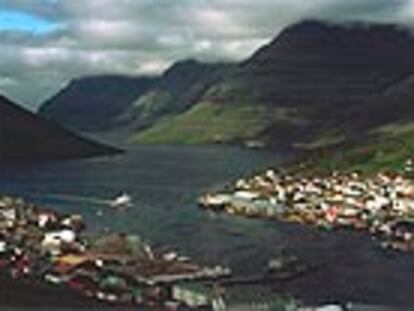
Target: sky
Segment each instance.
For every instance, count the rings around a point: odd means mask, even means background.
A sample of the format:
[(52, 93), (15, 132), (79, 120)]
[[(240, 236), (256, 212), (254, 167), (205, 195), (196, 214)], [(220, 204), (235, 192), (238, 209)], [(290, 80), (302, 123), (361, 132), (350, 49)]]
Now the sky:
[(72, 79), (84, 76), (104, 74), (125, 74), (129, 75), (158, 74), (177, 60), (193, 58), (203, 61), (237, 61), (247, 58), (257, 49), (271, 40), (285, 27), (304, 19), (321, 19), (333, 21), (360, 21), (403, 24), (409, 26), (414, 25), (414, 0), (0, 0), (0, 93), (12, 98), (30, 109), (35, 109), (40, 103), (54, 94)]

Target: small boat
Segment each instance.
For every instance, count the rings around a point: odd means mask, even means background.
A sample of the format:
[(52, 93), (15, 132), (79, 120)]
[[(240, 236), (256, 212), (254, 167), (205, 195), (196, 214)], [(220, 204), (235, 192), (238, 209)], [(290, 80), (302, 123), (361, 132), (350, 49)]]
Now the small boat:
[(267, 271), (273, 278), (281, 280), (284, 279), (288, 279), (296, 277), (303, 273), (307, 272), (310, 267), (305, 263), (295, 256), (289, 255), (280, 256), (282, 257), (275, 258), (270, 260), (267, 267)]
[(109, 202), (109, 206), (113, 208), (127, 208), (132, 206), (132, 197), (126, 193), (125, 192), (115, 198)]
[(261, 141), (251, 140), (244, 142), (245, 147), (249, 149), (262, 149), (266, 147), (265, 143)]

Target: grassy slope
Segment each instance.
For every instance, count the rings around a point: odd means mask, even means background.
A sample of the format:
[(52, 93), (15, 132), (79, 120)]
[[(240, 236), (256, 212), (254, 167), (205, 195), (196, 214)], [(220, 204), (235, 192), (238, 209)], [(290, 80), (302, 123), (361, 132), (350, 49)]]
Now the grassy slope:
[(350, 171), (355, 169), (368, 174), (383, 170), (398, 171), (402, 169), (406, 160), (413, 157), (414, 153), (414, 123), (406, 123), (404, 124), (392, 124), (378, 128), (372, 131), (372, 136), (363, 141), (358, 142), (352, 145), (340, 148), (342, 150), (330, 151), (321, 149), (315, 152), (309, 166), (312, 170), (331, 171), (337, 169)]
[(295, 122), (292, 112), (285, 108), (271, 109), (264, 105), (251, 105), (247, 104), (233, 105), (221, 105), (206, 103), (202, 103), (195, 106), (183, 115), (165, 119), (155, 126), (145, 131), (139, 133), (134, 137), (134, 141), (140, 143), (171, 143), (186, 144), (228, 142), (253, 139), (269, 126), (272, 122), (279, 121)]
[(238, 137), (251, 137), (258, 133), (264, 126), (262, 120), (265, 112), (260, 109), (247, 106), (233, 107), (225, 107), (206, 104), (202, 104), (196, 106), (187, 113), (181, 116), (165, 120), (155, 127), (141, 133), (135, 137), (136, 141), (142, 143), (168, 143), (172, 142), (184, 144), (218, 142), (223, 142), (232, 140)]
[[(171, 118), (166, 119), (156, 126), (138, 134), (133, 138), (138, 143), (173, 143), (188, 144), (237, 141), (250, 139), (259, 136), (265, 129), (276, 121), (293, 123), (302, 121), (290, 111), (285, 109), (277, 109), (269, 110), (269, 107), (263, 106), (240, 105), (236, 106), (223, 106), (204, 103), (194, 107), (188, 113)], [(357, 142), (347, 143), (346, 138), (339, 133), (333, 132), (326, 132), (313, 142), (297, 146), (309, 153), (308, 170), (315, 171), (328, 172), (336, 169), (349, 171), (356, 170), (369, 174), (382, 170), (398, 171), (402, 169), (406, 160), (414, 156), (414, 122), (389, 124), (372, 130), (369, 136)], [(343, 143), (342, 147), (330, 146)]]

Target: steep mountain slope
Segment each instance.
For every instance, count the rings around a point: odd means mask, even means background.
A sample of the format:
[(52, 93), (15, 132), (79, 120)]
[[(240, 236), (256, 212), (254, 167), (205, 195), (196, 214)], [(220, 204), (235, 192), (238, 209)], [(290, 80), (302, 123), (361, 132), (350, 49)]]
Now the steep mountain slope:
[(345, 94), (348, 99), (357, 98), (375, 93), (407, 76), (413, 72), (414, 63), (411, 56), (414, 49), (414, 41), (410, 34), (391, 25), (367, 25), (359, 24), (337, 25), (313, 21), (306, 21), (287, 28), (272, 42), (255, 53), (251, 58), (241, 65), (237, 79), (240, 83), (246, 79), (249, 83), (250, 93), (254, 99), (279, 105), (304, 104), (321, 104), (321, 98), (331, 103), (334, 99), (342, 101)]
[(148, 127), (161, 118), (183, 112), (197, 102), (209, 86), (213, 84), (229, 66), (224, 64), (206, 64), (191, 60), (186, 60), (175, 64), (159, 77), (138, 77), (134, 78), (118, 76), (89, 77), (73, 81), (56, 95), (42, 105), (39, 110), (39, 114), (62, 124), (77, 131), (116, 131)]
[(141, 96), (127, 112), (127, 118), (134, 119), (133, 124), (134, 129), (140, 129), (151, 125), (161, 118), (182, 113), (198, 102), (207, 89), (231, 68), (231, 65), (225, 64), (211, 64), (203, 63), (193, 60), (187, 60), (176, 63), (163, 73), (158, 82), (147, 92)]
[[(136, 136), (137, 142), (163, 142), (186, 141), (195, 129), (212, 133), (199, 142), (260, 140), (269, 145), (286, 145), (309, 149), (337, 143), (391, 121), (389, 101), (397, 101), (406, 112), (411, 109), (412, 102), (406, 97), (398, 99), (389, 93), (396, 85), (405, 81), (414, 73), (414, 38), (409, 32), (392, 25), (342, 24), (338, 25), (315, 21), (306, 21), (287, 28), (272, 42), (258, 51), (219, 82), (209, 88), (196, 106), (185, 114), (174, 119), (162, 123)], [(228, 110), (241, 110), (250, 110), (250, 118), (239, 118), (238, 114), (228, 114)], [(201, 120), (196, 114), (201, 109), (212, 114), (211, 118)], [(407, 116), (394, 110), (393, 119)], [(244, 129), (238, 132), (234, 127)], [(230, 123), (236, 126), (223, 126)]]
[(96, 76), (83, 78), (72, 81), (69, 85), (43, 104), (39, 110), (39, 114), (47, 118), (52, 119), (72, 129), (83, 131), (93, 131), (107, 129), (117, 126), (122, 121), (117, 118), (123, 114), (138, 97), (144, 93), (156, 82), (157, 78), (143, 77), (136, 78), (123, 76)]
[(80, 137), (62, 128), (52, 121), (48, 121), (21, 108), (8, 99), (0, 96), (0, 166), (10, 162), (63, 159), (86, 157), (117, 153), (120, 150), (98, 144)]

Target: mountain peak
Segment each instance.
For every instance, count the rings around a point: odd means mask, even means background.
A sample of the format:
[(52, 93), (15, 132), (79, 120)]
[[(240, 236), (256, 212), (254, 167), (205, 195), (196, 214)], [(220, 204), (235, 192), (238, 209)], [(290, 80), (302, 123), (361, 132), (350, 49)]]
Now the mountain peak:
[(168, 77), (168, 76), (185, 74), (194, 70), (197, 70), (206, 66), (206, 65), (195, 59), (184, 59), (186, 60), (178, 61), (173, 64), (164, 72), (163, 76)]
[(342, 22), (334, 21), (327, 21), (315, 19), (306, 19), (291, 25), (285, 28), (285, 31), (318, 31), (351, 30), (355, 30), (359, 31), (363, 30), (373, 32), (371, 31), (393, 32), (391, 33), (399, 32), (403, 33), (408, 34), (410, 33), (409, 28), (398, 24), (386, 23), (367, 22), (355, 21), (346, 21)]
[(412, 33), (406, 28), (400, 25), (392, 24), (369, 23), (363, 22), (341, 22), (343, 23), (315, 20), (305, 20), (287, 27), (272, 43), (288, 41), (287, 42), (312, 39), (315, 40), (335, 40), (337, 44), (347, 44), (351, 43), (370, 44), (374, 43), (380, 45), (380, 44), (387, 45), (391, 44), (396, 45), (403, 45), (412, 39)]
[(244, 65), (250, 68), (261, 67), (265, 69), (274, 64), (279, 71), (286, 67), (292, 68), (296, 67), (306, 69), (302, 66), (310, 66), (309, 71), (313, 68), (324, 68), (334, 70), (359, 72), (369, 68), (371, 72), (399, 72), (404, 74), (411, 72), (413, 64), (411, 54), (414, 49), (414, 38), (408, 30), (398, 25), (365, 23), (334, 23), (315, 20), (306, 20), (285, 28), (272, 42), (257, 51)]
[(72, 80), (68, 85), (55, 95), (44, 103), (39, 110), (40, 114), (48, 118), (53, 119), (62, 124), (68, 127), (80, 130), (98, 130), (113, 126), (113, 116), (122, 114), (138, 97), (144, 93), (157, 82), (157, 78), (143, 77), (136, 77), (117, 75), (104, 75), (100, 76), (89, 76)]

